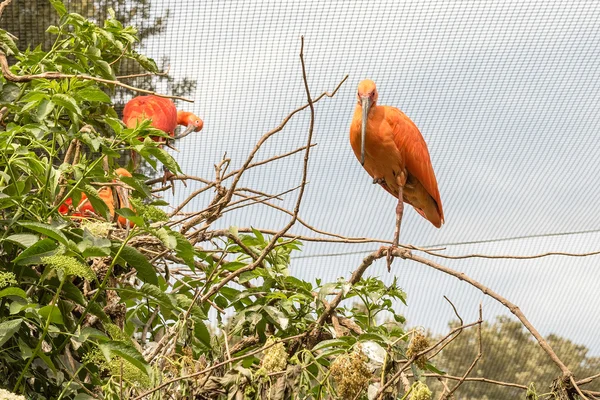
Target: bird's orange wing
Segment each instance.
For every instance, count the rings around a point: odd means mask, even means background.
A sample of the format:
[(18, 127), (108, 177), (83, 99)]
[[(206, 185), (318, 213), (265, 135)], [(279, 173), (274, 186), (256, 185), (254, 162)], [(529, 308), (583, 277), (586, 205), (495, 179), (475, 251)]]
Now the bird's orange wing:
[(170, 99), (151, 95), (147, 96), (138, 96), (129, 101), (125, 106), (123, 113), (123, 122), (130, 128), (134, 128), (136, 124), (145, 119), (151, 119), (154, 128), (164, 131), (172, 136), (177, 125), (177, 110), (174, 104)]
[[(416, 178), (435, 202), (440, 224), (444, 222), (444, 215), (438, 186), (426, 142), (414, 122), (398, 109), (391, 107), (387, 107), (386, 114), (386, 118), (393, 128), (394, 141), (397, 147), (402, 153), (404, 157), (405, 166), (408, 172), (412, 177)], [(416, 210), (427, 219), (422, 210)]]

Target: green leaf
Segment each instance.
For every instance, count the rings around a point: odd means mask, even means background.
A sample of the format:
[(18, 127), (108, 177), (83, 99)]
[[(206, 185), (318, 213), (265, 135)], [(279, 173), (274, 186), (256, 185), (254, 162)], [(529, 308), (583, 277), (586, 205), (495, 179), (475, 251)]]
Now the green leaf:
[(110, 103), (111, 101), (110, 97), (104, 92), (100, 89), (96, 87), (91, 86), (77, 92), (76, 96), (86, 101), (95, 102)]
[(20, 87), (15, 84), (11, 83), (7, 84), (4, 84), (1, 90), (0, 91), (0, 102), (5, 103), (11, 103), (15, 101), (15, 100), (18, 96), (20, 92)]
[(48, 33), (58, 35), (60, 31), (60, 30), (57, 26), (51, 25), (46, 29), (47, 34)]
[(47, 117), (52, 111), (54, 109), (55, 103), (50, 100), (47, 99), (43, 99), (39, 104), (37, 109), (36, 116), (37, 120), (40, 122), (46, 119)]
[[(153, 156), (164, 165), (173, 173), (182, 173), (179, 166), (173, 157), (164, 150), (159, 148), (154, 145), (144, 146), (144, 152), (141, 154), (147, 153)], [(152, 139), (146, 138), (148, 140)], [(144, 158), (148, 160), (145, 156)]]
[(79, 288), (71, 282), (67, 280), (63, 285), (63, 292), (65, 293), (65, 297), (71, 300), (80, 305), (85, 306), (86, 300)]
[(196, 338), (205, 346), (209, 349), (211, 348), (211, 339), (210, 334), (204, 322), (195, 317), (194, 318), (194, 333)]
[(153, 59), (149, 58), (144, 55), (140, 54), (136, 54), (135, 58), (142, 67), (146, 70), (150, 72), (154, 73), (158, 72), (158, 68), (155, 61)]
[(30, 230), (40, 233), (58, 241), (59, 242), (67, 246), (68, 241), (64, 234), (60, 230), (55, 227), (51, 225), (37, 222), (26, 221), (24, 222), (18, 222), (18, 224)]
[(32, 90), (19, 99), (20, 102), (38, 102), (44, 99), (48, 99), (48, 94), (45, 92), (36, 90)]
[(322, 350), (331, 347), (335, 347), (348, 348), (350, 347), (349, 343), (345, 340), (341, 339), (332, 339), (330, 340), (326, 340), (319, 343), (315, 346), (314, 346), (312, 350), (315, 351)]
[(176, 248), (177, 244), (177, 239), (164, 227), (157, 230), (153, 230), (154, 235), (168, 248), (172, 250)]
[(26, 248), (30, 247), (36, 243), (40, 240), (38, 235), (26, 233), (22, 233), (20, 234), (15, 234), (8, 236), (5, 240), (16, 244)]
[(84, 184), (86, 185), (82, 185), (82, 190), (86, 195), (92, 206), (96, 214), (102, 217), (108, 221), (112, 220), (111, 219), (108, 206), (100, 196), (95, 188), (89, 184)]
[[(147, 258), (136, 249), (129, 246), (124, 246), (124, 247), (120, 254), (120, 258), (126, 261), (128, 265), (135, 269), (136, 269), (138, 278), (144, 282), (149, 284), (158, 285), (158, 278), (154, 266), (149, 262)], [(113, 246), (113, 251), (118, 250), (119, 244)]]
[(48, 305), (43, 307), (38, 310), (38, 314), (45, 319), (50, 318), (50, 322), (54, 324), (59, 324), (63, 325), (64, 323), (62, 315), (58, 307), (52, 305)]
[(16, 55), (20, 54), (18, 48), (13, 40), (6, 30), (0, 29), (0, 44), (3, 49), (7, 55)]
[(117, 355), (128, 361), (139, 369), (146, 375), (150, 375), (150, 368), (141, 353), (133, 346), (127, 343), (119, 341), (107, 341), (109, 342), (99, 343), (98, 347), (99, 347), (107, 359), (111, 360), (113, 356)]
[(63, 17), (67, 12), (66, 8), (62, 1), (58, 0), (50, 0), (50, 2), (60, 17)]
[(282, 330), (286, 330), (289, 324), (289, 319), (283, 312), (276, 308), (272, 306), (265, 306), (264, 309), (274, 322), (281, 327)]
[(176, 306), (176, 302), (166, 293), (157, 286), (152, 284), (144, 283), (138, 291), (143, 294), (153, 299), (160, 305), (163, 312), (170, 312)]
[(0, 347), (9, 340), (20, 328), (21, 323), (23, 319), (16, 319), (5, 321), (0, 324)]
[(12, 261), (18, 265), (25, 265), (38, 264), (41, 262), (41, 258), (52, 255), (56, 254), (58, 250), (58, 246), (56, 242), (50, 238), (46, 238), (38, 242), (26, 249), (18, 256)]
[(0, 298), (6, 297), (9, 296), (16, 296), (20, 297), (24, 299), (28, 299), (25, 291), (17, 287), (8, 287), (0, 291)]
[(428, 362), (425, 366), (425, 369), (430, 371), (436, 374), (441, 375), (446, 375), (447, 373), (437, 368), (432, 364)]
[(68, 95), (59, 93), (52, 96), (52, 101), (58, 105), (61, 106), (70, 111), (74, 114), (80, 116), (82, 112), (81, 111), (74, 98)]
[(25, 360), (31, 357), (33, 352), (31, 348), (30, 348), (20, 337), (18, 341), (19, 351), (20, 349), (22, 359)]
[(193, 246), (184, 235), (176, 231), (172, 231), (171, 233), (175, 238), (177, 242), (176, 249), (176, 253), (178, 257), (182, 258), (188, 267), (195, 273), (195, 261), (194, 256), (195, 252)]
[(137, 216), (135, 212), (128, 208), (121, 208), (115, 211), (118, 215), (119, 215), (134, 223), (134, 224), (138, 226), (143, 227), (147, 225), (145, 220), (141, 217)]
[(146, 197), (151, 197), (151, 195), (150, 188), (145, 184), (137, 179), (132, 177), (120, 176), (119, 179), (120, 180), (126, 184), (132, 187), (137, 191), (142, 194)]
[(110, 65), (105, 61), (100, 59), (98, 59), (93, 61), (96, 66), (98, 67), (97, 70), (98, 74), (102, 76), (103, 78), (111, 80), (115, 80), (115, 77), (114, 72)]

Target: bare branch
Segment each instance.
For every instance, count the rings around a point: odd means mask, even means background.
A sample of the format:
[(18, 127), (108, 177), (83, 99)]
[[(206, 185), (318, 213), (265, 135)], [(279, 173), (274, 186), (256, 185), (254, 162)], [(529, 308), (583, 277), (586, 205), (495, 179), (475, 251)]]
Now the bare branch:
[(0, 4), (0, 18), (1, 18), (5, 8), (13, 1), (11, 0), (3, 0)]

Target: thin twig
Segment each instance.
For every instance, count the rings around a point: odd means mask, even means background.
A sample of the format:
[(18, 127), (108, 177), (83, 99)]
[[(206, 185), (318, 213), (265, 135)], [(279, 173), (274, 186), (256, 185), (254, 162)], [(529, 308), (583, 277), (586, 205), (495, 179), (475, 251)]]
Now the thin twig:
[(528, 389), (528, 386), (515, 383), (499, 381), (491, 379), (480, 377), (467, 377), (467, 378), (449, 375), (441, 375), (433, 373), (426, 373), (422, 376), (429, 377), (442, 378), (459, 381), (462, 380), (466, 382), (478, 382), (492, 384), (500, 386), (511, 387), (526, 390)]
[[(481, 330), (482, 332), (481, 323), (478, 326), (478, 353), (473, 361), (469, 367), (464, 374), (461, 380), (459, 380), (453, 388), (449, 390), (449, 391), (446, 395), (441, 398), (443, 399), (447, 399), (451, 398), (453, 393), (460, 387), (471, 372), (477, 363), (481, 358), (483, 354), (482, 343), (482, 335)], [(483, 322), (482, 313), (482, 307), (480, 303), (479, 308), (479, 320)]]

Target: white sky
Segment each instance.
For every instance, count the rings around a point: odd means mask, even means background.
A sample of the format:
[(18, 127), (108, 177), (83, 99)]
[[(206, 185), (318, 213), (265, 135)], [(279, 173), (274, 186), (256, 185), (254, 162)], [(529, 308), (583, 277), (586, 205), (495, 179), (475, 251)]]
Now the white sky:
[[(195, 105), (179, 105), (200, 115), (205, 121), (203, 133), (181, 140), (177, 157), (185, 173), (212, 178), (214, 165), (226, 150), (234, 168), (240, 165), (261, 134), (274, 127), (292, 110), (305, 102), (299, 59), (300, 34), (305, 36), (305, 53), (312, 96), (334, 88), (347, 73), (351, 76), (335, 98), (322, 100), (316, 107), (315, 148), (312, 153), (308, 186), (301, 212), (302, 218), (322, 229), (344, 235), (393, 238), (395, 199), (371, 181), (354, 156), (347, 139), (356, 87), (360, 79), (371, 78), (379, 85), (379, 103), (397, 106), (417, 123), (428, 144), (438, 181), (447, 222), (439, 231), (407, 206), (401, 242), (422, 245), (599, 229), (600, 111), (598, 96), (600, 85), (600, 5), (594, 2), (452, 1), (400, 2), (395, 1), (341, 2), (206, 2), (194, 6), (179, 0), (159, 2), (157, 8), (168, 7), (171, 11), (167, 33), (149, 44), (147, 53), (170, 56), (172, 75), (196, 79)], [(600, 256), (583, 258), (552, 257), (530, 261), (484, 260), (438, 261), (469, 274), (516, 303), (542, 334), (558, 333), (590, 348), (593, 355), (600, 355), (600, 300)], [(506, 310), (467, 285), (421, 265), (396, 260), (393, 272), (408, 295), (408, 308), (400, 308), (410, 321), (443, 333), (453, 313), (441, 296), (448, 295), (466, 320), (476, 320), (477, 303), (482, 300), (486, 320)], [(600, 251), (600, 233), (450, 246), (447, 253), (532, 254), (549, 251)], [(345, 277), (375, 245), (318, 245), (306, 243), (302, 256), (365, 250), (365, 254), (293, 259), (293, 272), (304, 279)], [(302, 153), (267, 168), (250, 170), (241, 185), (275, 194), (297, 185), (301, 177)], [(299, 115), (260, 151), (258, 160), (292, 150), (304, 144), (310, 115), (306, 112)], [(283, 226), (289, 218), (262, 206), (226, 214), (219, 226), (233, 224), (276, 229)], [(179, 185), (174, 202), (180, 201), (196, 187)], [(391, 281), (382, 261), (369, 271)], [(209, 198), (204, 196), (188, 206), (187, 210), (204, 208)], [(288, 194), (282, 205), (292, 208), (296, 196)], [(306, 229), (295, 229), (296, 233), (309, 234)]]

